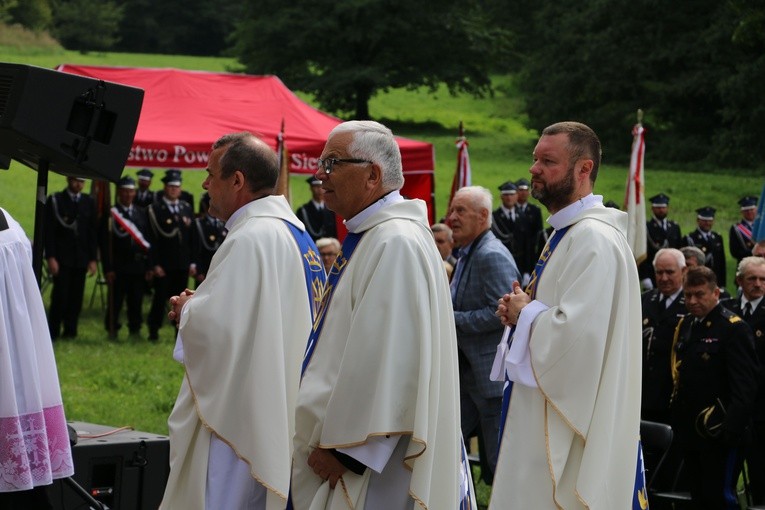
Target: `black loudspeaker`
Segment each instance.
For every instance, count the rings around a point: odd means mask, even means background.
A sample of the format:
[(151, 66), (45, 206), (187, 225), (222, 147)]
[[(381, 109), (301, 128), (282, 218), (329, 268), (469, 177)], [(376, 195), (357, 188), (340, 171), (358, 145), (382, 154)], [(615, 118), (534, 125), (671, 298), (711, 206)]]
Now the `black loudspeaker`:
[(48, 162), (50, 171), (70, 176), (117, 181), (121, 175), (134, 138), (145, 91), (137, 88), (28, 65), (0, 63), (0, 154), (12, 158), (38, 171), (41, 159)]
[[(69, 422), (78, 435), (78, 442), (72, 449), (75, 471), (74, 480), (98, 501), (104, 504), (111, 510), (156, 510), (161, 502), (169, 473), (169, 437), (139, 431), (123, 430), (112, 433), (116, 428), (81, 422)], [(49, 496), (55, 510), (78, 510), (88, 507), (74, 490), (62, 480), (57, 480), (49, 489)]]

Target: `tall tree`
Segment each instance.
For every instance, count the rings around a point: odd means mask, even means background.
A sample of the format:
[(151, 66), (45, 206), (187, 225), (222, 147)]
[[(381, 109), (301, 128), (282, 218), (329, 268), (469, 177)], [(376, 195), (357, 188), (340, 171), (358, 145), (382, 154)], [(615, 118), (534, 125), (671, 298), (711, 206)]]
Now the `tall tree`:
[(247, 13), (235, 33), (235, 53), (247, 72), (276, 74), (290, 87), (314, 94), (322, 107), (336, 113), (352, 113), (359, 119), (369, 118), (368, 101), (378, 92), (389, 88), (426, 86), (432, 89), (443, 83), (453, 92), (467, 92), (479, 95), (490, 92), (489, 72), (493, 62), (507, 51), (509, 38), (506, 31), (495, 27), (477, 0), (424, 0), (416, 3), (406, 0), (297, 0), (287, 3), (277, 0), (249, 0)]
[(110, 50), (119, 38), (118, 31), (119, 23), (122, 17), (122, 8), (112, 0), (107, 0), (95, 3), (90, 0), (58, 0), (54, 10), (54, 27), (53, 34), (67, 49), (78, 50), (82, 52), (95, 51)]
[(645, 108), (647, 135), (651, 139), (652, 157), (681, 162), (713, 162), (719, 159), (713, 149), (721, 131), (728, 129), (721, 113), (726, 107), (720, 93), (721, 84), (730, 76), (736, 75), (736, 52), (730, 43), (733, 28), (729, 2), (698, 0), (694, 2), (658, 2), (654, 0), (594, 0), (583, 4), (569, 5), (548, 1), (540, 1), (532, 15), (534, 45), (528, 47), (522, 62), (519, 85), (525, 96), (532, 125), (537, 128), (564, 118), (573, 118), (591, 124), (601, 136), (609, 161), (626, 161), (630, 141), (629, 132), (637, 108)]
[(25, 0), (16, 4), (16, 5), (10, 8), (10, 12), (13, 22), (17, 23), (31, 30), (38, 31), (43, 31), (51, 27), (53, 17), (51, 4), (50, 0)]
[(219, 56), (227, 50), (227, 37), (233, 31), (235, 23), (240, 19), (243, 6), (240, 2), (233, 2), (229, 0), (164, 0), (160, 2), (152, 0), (118, 0), (125, 13), (120, 25), (121, 40), (115, 47), (117, 51), (211, 56)]
[(723, 122), (726, 127), (715, 139), (713, 148), (718, 161), (735, 161), (747, 166), (762, 166), (765, 161), (765, 144), (761, 143), (765, 135), (765, 101), (763, 101), (762, 86), (765, 82), (765, 0), (733, 0), (731, 4), (732, 27), (731, 42), (736, 53), (735, 71), (724, 78), (720, 85), (723, 107), (721, 113)]

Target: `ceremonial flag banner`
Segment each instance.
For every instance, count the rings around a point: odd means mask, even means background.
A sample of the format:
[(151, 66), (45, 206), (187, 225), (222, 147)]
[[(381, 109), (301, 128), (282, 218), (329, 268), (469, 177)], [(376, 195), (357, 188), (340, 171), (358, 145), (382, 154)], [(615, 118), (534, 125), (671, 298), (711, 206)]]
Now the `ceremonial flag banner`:
[(754, 222), (752, 234), (752, 239), (757, 243), (765, 241), (765, 184), (758, 204), (757, 214)]
[(644, 158), (645, 148), (644, 129), (639, 122), (633, 129), (633, 140), (629, 174), (626, 188), (625, 207), (628, 214), (628, 224), (627, 239), (635, 259), (638, 264), (644, 261), (647, 255), (646, 214), (644, 192)]
[(456, 142), (456, 146), (458, 151), (457, 165), (449, 199), (449, 205), (450, 205), (456, 191), (463, 187), (471, 185), (471, 170), (468, 149), (468, 144), (467, 140), (463, 135), (462, 123), (460, 123), (459, 136)]

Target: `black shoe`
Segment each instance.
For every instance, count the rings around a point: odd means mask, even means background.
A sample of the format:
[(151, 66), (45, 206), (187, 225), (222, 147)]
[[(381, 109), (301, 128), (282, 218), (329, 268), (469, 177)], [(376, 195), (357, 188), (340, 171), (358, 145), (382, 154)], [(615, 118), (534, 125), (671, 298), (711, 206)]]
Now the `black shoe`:
[(149, 341), (155, 342), (158, 341), (158, 332), (155, 330), (151, 330), (148, 336)]

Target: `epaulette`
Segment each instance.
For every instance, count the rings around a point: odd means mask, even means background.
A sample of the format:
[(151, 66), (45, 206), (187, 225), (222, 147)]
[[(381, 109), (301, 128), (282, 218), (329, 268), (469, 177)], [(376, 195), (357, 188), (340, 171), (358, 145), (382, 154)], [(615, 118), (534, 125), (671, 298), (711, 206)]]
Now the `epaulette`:
[(720, 312), (722, 317), (726, 319), (731, 323), (735, 323), (743, 321), (742, 320), (738, 315), (724, 307), (721, 307)]

